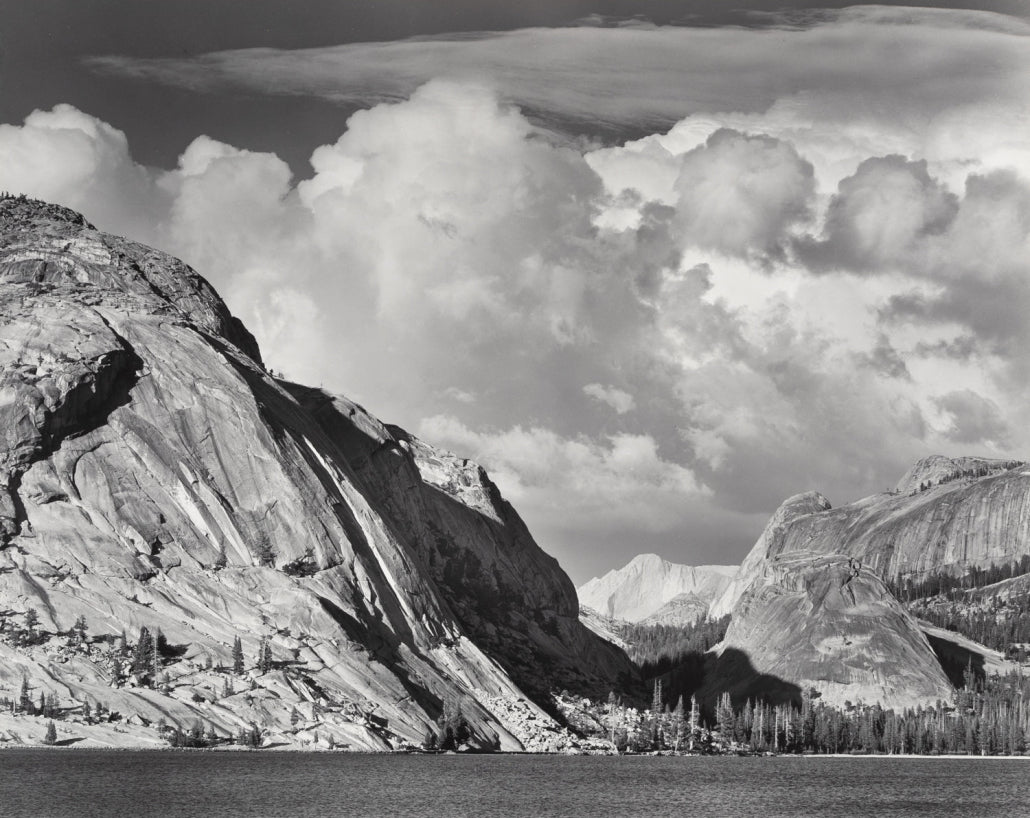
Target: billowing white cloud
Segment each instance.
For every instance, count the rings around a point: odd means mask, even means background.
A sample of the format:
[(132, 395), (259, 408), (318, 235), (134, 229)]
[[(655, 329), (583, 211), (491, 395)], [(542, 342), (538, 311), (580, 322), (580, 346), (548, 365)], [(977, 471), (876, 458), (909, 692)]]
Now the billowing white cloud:
[(158, 219), (169, 201), (155, 185), (152, 173), (131, 159), (125, 134), (104, 122), (64, 103), (49, 111), (37, 110), (30, 114), (21, 126), (0, 124), (0, 140), (2, 163), (0, 187), (15, 192), (31, 191), (37, 197), (61, 202), (73, 208), (89, 211), (93, 219), (120, 224), (135, 235), (147, 232), (150, 223)]
[(702, 249), (720, 251), (728, 255), (783, 257), (782, 245), (789, 228), (808, 219), (810, 201), (814, 194), (814, 170), (790, 144), (765, 135), (749, 135), (726, 129), (718, 129), (702, 145), (681, 156), (679, 175), (675, 184), (677, 221), (684, 233), (684, 241)]
[[(294, 179), (277, 155), (249, 152), (202, 136), (186, 146), (175, 169), (141, 168), (123, 133), (66, 105), (0, 127), (0, 186), (80, 208), (100, 226), (179, 254), (210, 278), (258, 337), (268, 361), (288, 376), (346, 393), (386, 419), (485, 463), (541, 540), (581, 580), (644, 549), (688, 562), (727, 562), (739, 559), (783, 495), (816, 487), (839, 503), (892, 484), (914, 458), (934, 451), (1025, 456), (1030, 447), (1030, 129), (1011, 129), (1028, 116), (1027, 94), (1010, 81), (1027, 59), (1018, 25), (912, 12), (911, 19), (869, 9), (838, 15), (808, 31), (669, 32), (643, 28), (603, 34), (616, 66), (623, 48), (698, 37), (687, 94), (728, 93), (738, 110), (699, 107), (668, 131), (601, 149), (541, 129), (508, 101), (517, 48), (553, 36), (540, 33), (469, 41), (507, 57), (482, 72), (486, 82), (435, 80), (410, 90), (423, 78), (413, 61), (386, 68), (382, 84), (369, 72), (363, 93), (392, 95), (390, 81), (408, 69), (395, 100), (354, 115), (336, 142), (315, 149), (308, 178)], [(538, 91), (583, 116), (597, 106), (606, 117), (679, 109), (654, 95), (638, 101), (621, 85), (610, 98), (577, 85)], [(220, 56), (205, 62), (223, 82), (238, 66), (265, 66), (264, 78), (280, 76), (281, 53)], [(460, 43), (391, 44), (382, 53), (458, 52)], [(787, 68), (772, 43), (806, 43), (797, 62), (806, 76)], [(311, 55), (295, 55), (296, 91), (310, 90)], [(747, 77), (769, 77), (751, 102), (729, 87)], [(860, 28), (873, 55), (852, 55), (847, 37)], [(943, 137), (948, 124), (979, 134), (970, 145)], [(555, 42), (586, 49), (581, 31), (557, 32)], [(568, 50), (569, 72), (586, 82), (579, 65), (589, 50)], [(981, 99), (988, 73), (998, 82), (988, 104)], [(883, 95), (862, 96), (891, 73)], [(893, 49), (903, 58), (896, 66), (883, 59)], [(368, 57), (368, 51), (345, 52), (347, 61)]]
[(893, 272), (899, 263), (908, 263), (914, 246), (927, 237), (945, 233), (958, 209), (958, 198), (929, 175), (926, 161), (911, 162), (899, 155), (866, 159), (853, 174), (840, 182), (837, 193), (829, 203), (824, 231), (825, 240), (801, 246), (811, 263), (821, 267)]
[(617, 414), (622, 415), (632, 411), (636, 406), (634, 398), (630, 393), (612, 386), (607, 386), (597, 383), (591, 383), (583, 387), (583, 393), (612, 408)]
[[(600, 554), (608, 558), (613, 537), (640, 543), (657, 534), (665, 537), (675, 531), (680, 542), (685, 541), (691, 515), (709, 494), (687, 467), (663, 459), (653, 436), (623, 433), (597, 438), (581, 435), (569, 438), (545, 428), (516, 426), (503, 430), (473, 430), (451, 416), (439, 415), (425, 419), (418, 428), (419, 436), (455, 451), (474, 451), (508, 500), (521, 510), (539, 540), (567, 566), (573, 566), (584, 573)], [(570, 539), (593, 538), (592, 553), (578, 554), (567, 546)]]

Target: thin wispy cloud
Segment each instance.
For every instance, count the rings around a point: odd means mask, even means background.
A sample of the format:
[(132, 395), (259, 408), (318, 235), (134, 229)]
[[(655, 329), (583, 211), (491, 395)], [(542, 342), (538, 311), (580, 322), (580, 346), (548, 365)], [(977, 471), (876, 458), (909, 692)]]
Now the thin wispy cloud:
[(943, 110), (991, 99), (1025, 98), (1026, 55), (1030, 24), (1000, 14), (868, 6), (784, 18), (768, 17), (765, 26), (750, 29), (635, 26), (611, 28), (577, 27), (433, 37), (302, 50), (251, 49), (226, 51), (185, 58), (140, 59), (117, 55), (96, 56), (85, 61), (89, 69), (202, 91), (232, 89), (270, 94), (314, 95), (348, 104), (368, 105), (405, 98), (430, 79), (473, 80), (495, 88), (501, 99), (544, 121), (617, 128), (658, 128), (699, 112), (762, 112), (783, 98), (822, 98), (839, 113), (875, 106), (904, 121), (928, 118)]

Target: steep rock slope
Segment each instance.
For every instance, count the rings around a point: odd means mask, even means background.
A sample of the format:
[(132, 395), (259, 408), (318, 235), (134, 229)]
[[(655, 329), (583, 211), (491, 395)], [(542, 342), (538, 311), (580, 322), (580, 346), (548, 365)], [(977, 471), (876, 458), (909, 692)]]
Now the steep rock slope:
[(632, 691), (634, 680), (622, 653), (578, 623), (578, 602), (573, 584), (554, 559), (541, 552), (525, 525), (480, 465), (434, 448), (396, 426), (382, 424), (355, 403), (314, 390), (288, 384), (289, 389), (345, 455), (363, 492), (378, 499), (380, 513), (415, 549), (467, 633), (516, 680), (522, 689), (545, 697), (550, 690), (565, 688), (606, 695), (616, 681), (621, 689)]
[(695, 567), (671, 563), (654, 554), (641, 554), (622, 568), (610, 571), (602, 577), (592, 579), (578, 589), (579, 601), (604, 616), (632, 622), (650, 621), (663, 624), (688, 624), (703, 618), (711, 602), (721, 594), (737, 571), (736, 566), (701, 566)]
[[(820, 498), (809, 514), (800, 516), (773, 537), (762, 536), (746, 558), (737, 577), (712, 607), (713, 614), (728, 614), (750, 580), (749, 575), (763, 560), (796, 551), (853, 556), (887, 582), (904, 578), (918, 579), (942, 573), (961, 576), (971, 567), (1009, 564), (1030, 553), (1030, 467), (1018, 461), (930, 456), (914, 465), (891, 492), (874, 495), (836, 509), (817, 493), (798, 497)], [(790, 498), (777, 514), (798, 499)]]
[(734, 609), (730, 626), (704, 686), (708, 697), (724, 690), (741, 699), (769, 692), (797, 700), (804, 689), (816, 689), (824, 701), (840, 705), (862, 701), (898, 709), (950, 699), (953, 689), (919, 625), (896, 601), (878, 577), (853, 559), (837, 555), (817, 555), (794, 552), (769, 560), (761, 573), (748, 587)]
[[(449, 701), (460, 701), (477, 745), (516, 749), (522, 746), (490, 711), (490, 701), (543, 695), (551, 683), (596, 694), (633, 679), (626, 656), (579, 625), (574, 589), (555, 562), (544, 554), (481, 470), (384, 425), (348, 402), (275, 381), (262, 367), (256, 344), (205, 281), (175, 258), (93, 229), (77, 213), (29, 201), (9, 199), (0, 202), (0, 621), (13, 626), (35, 609), (43, 637), (29, 649), (0, 643), (0, 696), (14, 698), (25, 679), (36, 693), (53, 694), (70, 713), (87, 701), (101, 702), (144, 725), (163, 717), (185, 725), (198, 718), (223, 734), (252, 723), (289, 744), (330, 737), (339, 745), (375, 749), (419, 741)], [(159, 628), (172, 650), (163, 692), (138, 684), (119, 670), (113, 637)], [(272, 670), (248, 672), (227, 691), (225, 672), (234, 638), (241, 637), (249, 668), (263, 638), (271, 647)], [(67, 649), (60, 636), (82, 615), (90, 625), (88, 643)], [(538, 680), (532, 690), (521, 689), (512, 677)]]
[[(724, 687), (744, 696), (753, 694), (763, 687), (795, 695), (812, 686), (830, 702), (858, 701), (900, 708), (947, 698), (953, 689), (919, 624), (888, 591), (882, 577), (882, 562), (865, 562), (869, 553), (861, 546), (870, 542), (869, 518), (862, 514), (872, 503), (864, 500), (838, 513), (821, 494), (812, 492), (791, 497), (776, 511), (724, 595), (712, 606), (713, 615), (733, 615), (716, 667), (704, 684), (711, 694)], [(921, 509), (924, 492), (912, 496), (884, 495), (880, 503), (894, 508), (901, 498)], [(913, 554), (921, 545), (910, 532), (900, 553)]]

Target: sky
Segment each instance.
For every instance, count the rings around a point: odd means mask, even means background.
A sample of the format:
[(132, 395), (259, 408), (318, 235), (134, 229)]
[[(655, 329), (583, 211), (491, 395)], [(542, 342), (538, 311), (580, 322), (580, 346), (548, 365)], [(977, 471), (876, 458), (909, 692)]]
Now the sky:
[(579, 584), (648, 551), (688, 565), (739, 563), (782, 499), (814, 488), (838, 505), (890, 488), (916, 459), (931, 454), (1030, 458), (1030, 12), (1017, 0), (922, 7), (704, 0), (618, 0), (529, 2), (362, 0), (139, 3), (122, 0), (0, 0), (0, 188), (74, 206), (99, 227), (172, 252), (206, 276), (259, 339), (267, 363), (287, 377), (347, 395), (387, 421), (484, 465), (541, 543)]

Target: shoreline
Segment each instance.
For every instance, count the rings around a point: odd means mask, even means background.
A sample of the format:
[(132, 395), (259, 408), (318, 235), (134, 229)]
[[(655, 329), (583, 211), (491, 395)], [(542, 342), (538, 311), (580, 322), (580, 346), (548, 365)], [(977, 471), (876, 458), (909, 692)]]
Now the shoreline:
[(962, 761), (985, 760), (1002, 761), (1009, 760), (1030, 761), (1030, 752), (1020, 755), (919, 754), (861, 754), (839, 753), (818, 754), (814, 753), (748, 754), (744, 753), (710, 754), (640, 753), (607, 754), (601, 753), (562, 753), (502, 751), (490, 752), (425, 752), (405, 750), (379, 751), (277, 746), (262, 748), (250, 748), (232, 745), (219, 747), (103, 746), (52, 746), (40, 744), (0, 744), (0, 753), (27, 750), (139, 753), (246, 753), (250, 754), (285, 753), (349, 756), (368, 756), (541, 757), (565, 758), (573, 757), (622, 758), (644, 759), (649, 758), (696, 758), (700, 759), (743, 758), (815, 760), (824, 759), (874, 760), (921, 760)]

